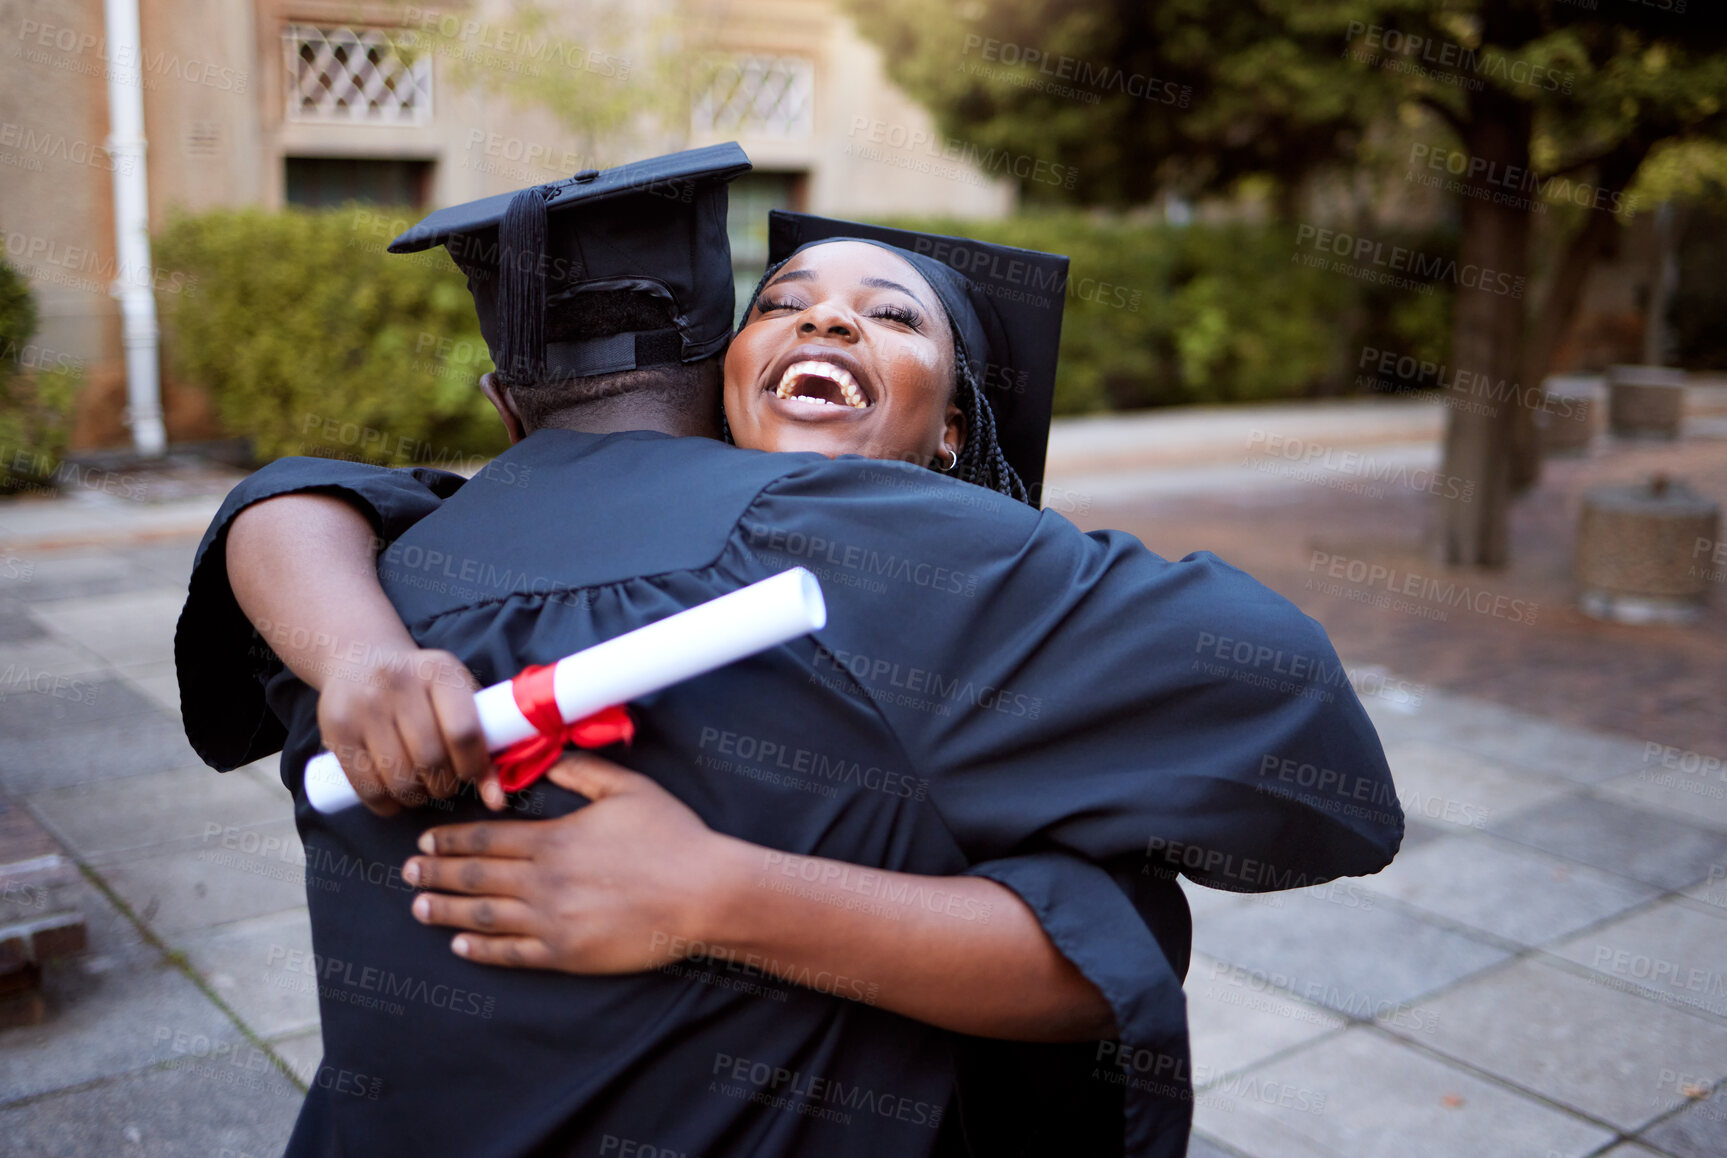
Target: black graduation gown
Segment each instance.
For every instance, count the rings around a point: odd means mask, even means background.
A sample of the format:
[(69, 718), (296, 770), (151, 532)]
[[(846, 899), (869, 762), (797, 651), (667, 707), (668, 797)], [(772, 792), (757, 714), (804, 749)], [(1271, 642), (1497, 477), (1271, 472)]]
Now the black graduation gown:
[[(1399, 847), (1403, 823), (1380, 745), (1321, 628), (1281, 597), (1207, 553), (1167, 562), (1121, 532), (1082, 533), (1062, 517), (902, 464), (752, 452), (701, 439), (540, 431), (471, 479), (313, 459), (280, 460), (232, 492), (202, 544), (176, 642), (187, 734), (206, 761), (225, 770), (286, 745), (282, 767), (306, 850), (313, 935), (327, 1074), (364, 1074), (372, 1085), (320, 1081), (310, 1090), (289, 1153), (750, 1155), (1123, 1154), (1183, 1155), (1192, 1107), (1182, 982), (1189, 956), (1190, 919), (1174, 876), (1254, 892), (1379, 871)], [(314, 694), (270, 662), (228, 592), (222, 546), (227, 523), (251, 501), (299, 489), (341, 494), (371, 515), (387, 541), (378, 569), (388, 593), (422, 645), (449, 649), (490, 683), (801, 563), (821, 576), (830, 616), (823, 632), (632, 704), (639, 736), (622, 761), (657, 780), (716, 829), (785, 852), (788, 888), (803, 854), (926, 875), (985, 874), (1014, 890), (1115, 1009), (1118, 1040), (1062, 1046), (988, 1042), (934, 1029), (873, 1007), (870, 978), (820, 977), (809, 988), (779, 982), (748, 962), (711, 958), (631, 977), (586, 977), (477, 967), (452, 955), (447, 931), (418, 926), (396, 871), (426, 826), (488, 816), (473, 799), (381, 820), (360, 809), (322, 817), (304, 803), (301, 768), (317, 747)], [(941, 896), (882, 897), (863, 875), (847, 885), (867, 904), (946, 907), (956, 920), (982, 919)], [(515, 817), (559, 816), (581, 800), (544, 784), (518, 799)]]

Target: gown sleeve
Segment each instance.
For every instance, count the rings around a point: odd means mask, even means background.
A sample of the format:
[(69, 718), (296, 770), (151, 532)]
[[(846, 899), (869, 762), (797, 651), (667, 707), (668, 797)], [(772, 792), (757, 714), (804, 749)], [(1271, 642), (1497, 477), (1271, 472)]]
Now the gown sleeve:
[(206, 763), (224, 772), (279, 750), (286, 736), (283, 726), (265, 702), (265, 681), (281, 664), (242, 613), (230, 589), (224, 552), (228, 530), (238, 513), (257, 502), (291, 493), (320, 493), (342, 498), (368, 517), (380, 539), (392, 541), (458, 489), (465, 481), (460, 475), (426, 468), (393, 469), (331, 459), (293, 457), (277, 460), (242, 481), (229, 493), (197, 548), (186, 601), (176, 627), (174, 649), (183, 723), (190, 745)]

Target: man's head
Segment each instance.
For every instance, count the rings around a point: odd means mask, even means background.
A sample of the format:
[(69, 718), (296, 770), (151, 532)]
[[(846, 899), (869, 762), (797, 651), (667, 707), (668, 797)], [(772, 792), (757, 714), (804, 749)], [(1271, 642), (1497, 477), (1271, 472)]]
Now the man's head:
[(403, 254), (442, 244), (466, 275), (483, 334), (498, 370), (481, 384), (516, 437), (546, 426), (582, 424), (579, 412), (593, 413), (593, 404), (702, 407), (709, 423), (716, 417), (717, 358), (728, 340), (735, 303), (726, 222), (726, 185), (751, 166), (736, 143), (672, 154), (440, 210), (393, 241), (389, 251)]
[[(499, 413), (514, 442), (539, 429), (580, 428), (582, 411), (597, 401), (626, 398), (670, 412), (692, 412), (702, 407), (713, 408), (722, 376), (724, 352), (693, 362), (674, 362), (583, 377), (554, 378), (493, 372), (484, 375), (480, 387)], [(547, 342), (580, 342), (666, 328), (672, 323), (670, 307), (659, 298), (631, 291), (600, 291), (583, 295), (546, 317)]]

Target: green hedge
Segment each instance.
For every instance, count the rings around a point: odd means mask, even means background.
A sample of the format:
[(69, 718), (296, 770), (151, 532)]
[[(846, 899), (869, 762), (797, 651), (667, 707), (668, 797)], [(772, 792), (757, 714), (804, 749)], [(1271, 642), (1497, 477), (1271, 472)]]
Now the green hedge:
[[(1352, 392), (1362, 348), (1369, 345), (1442, 361), (1449, 342), (1450, 296), (1438, 287), (1429, 295), (1388, 288), (1300, 264), (1295, 224), (1175, 226), (1072, 212), (1027, 215), (995, 222), (940, 220), (895, 221), (901, 225), (1065, 254), (1072, 258), (1058, 374), (1057, 414), (1181, 404), (1247, 402)], [(1400, 238), (1384, 235), (1383, 240), (1442, 255), (1455, 249), (1455, 240), (1442, 236)]]
[[(502, 429), (475, 384), (489, 364), (462, 277), (440, 249), (411, 257), (388, 256), (383, 249), (408, 215), (358, 207), (333, 211), (226, 211), (175, 220), (156, 242), (158, 264), (197, 290), (165, 299), (173, 357), (183, 377), (210, 390), (230, 431), (249, 436), (259, 457), (306, 453), (391, 463), (442, 462), (501, 449)], [(1449, 337), (1450, 296), (1389, 289), (1299, 263), (1295, 225), (1168, 226), (1067, 211), (991, 222), (923, 221), (902, 224), (1068, 254), (1072, 259), (1056, 409), (1067, 414), (1176, 404), (1244, 402), (1351, 392), (1364, 345), (1442, 361)], [(1455, 246), (1447, 238), (1387, 238), (1435, 254)]]
[(164, 298), (173, 362), (182, 377), (211, 391), (221, 420), (233, 434), (248, 436), (259, 459), (311, 453), (398, 465), (417, 462), (445, 465), (502, 449), (506, 442), (497, 417), (476, 386), (480, 375), (491, 368), (463, 277), (441, 249), (411, 256), (389, 256), (384, 246), (417, 217), (405, 211), (353, 207), (326, 211), (223, 211), (173, 220), (155, 241), (155, 258), (161, 270), (180, 272), (195, 291)]
[(51, 487), (57, 475), (70, 433), (72, 413), (81, 379), (77, 365), (66, 355), (56, 355), (32, 344), (37, 328), (37, 309), (27, 279), (0, 258), (0, 495)]

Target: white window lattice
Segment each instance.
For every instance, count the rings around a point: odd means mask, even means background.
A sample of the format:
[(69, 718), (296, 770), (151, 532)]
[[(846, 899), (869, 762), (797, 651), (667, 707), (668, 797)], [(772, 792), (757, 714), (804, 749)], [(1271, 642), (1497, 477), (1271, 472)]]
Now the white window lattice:
[(396, 125), (425, 123), (431, 116), (431, 54), (405, 55), (388, 35), (377, 30), (290, 25), (284, 31), (287, 83), (287, 114), (290, 120), (302, 121)]
[(808, 136), (813, 130), (814, 67), (809, 59), (792, 56), (737, 55), (709, 60), (706, 75), (695, 99), (692, 120), (695, 132), (725, 135), (751, 135), (793, 138)]

